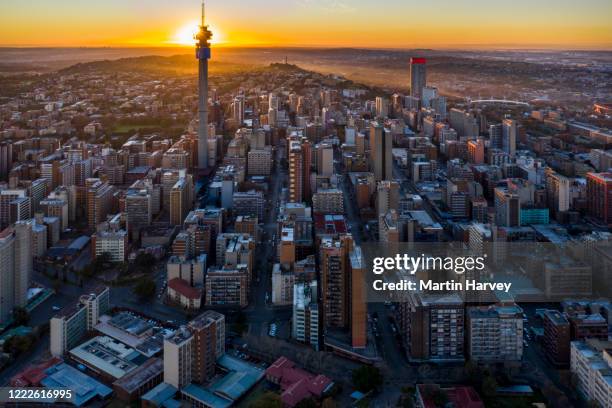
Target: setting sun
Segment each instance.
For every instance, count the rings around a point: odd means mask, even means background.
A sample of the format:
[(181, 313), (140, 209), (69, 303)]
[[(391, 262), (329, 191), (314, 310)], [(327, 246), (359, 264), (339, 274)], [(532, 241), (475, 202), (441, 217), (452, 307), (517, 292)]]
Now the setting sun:
[[(175, 34), (169, 42), (173, 44), (188, 46), (193, 46), (196, 42), (194, 35), (198, 32), (199, 26), (199, 22), (193, 21), (181, 27), (177, 30)], [(222, 42), (222, 37), (219, 32), (215, 27), (209, 26), (209, 30), (213, 33), (211, 43), (214, 44), (218, 44)]]

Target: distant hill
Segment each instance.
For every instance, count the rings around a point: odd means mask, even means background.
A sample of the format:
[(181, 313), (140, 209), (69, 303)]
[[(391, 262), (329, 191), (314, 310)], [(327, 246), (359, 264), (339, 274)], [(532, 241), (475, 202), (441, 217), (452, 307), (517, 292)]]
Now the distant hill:
[[(195, 75), (197, 72), (198, 67), (196, 58), (190, 54), (166, 56), (147, 56), (123, 58), (115, 60), (107, 60), (79, 63), (60, 70), (61, 74), (83, 72), (105, 72), (130, 71), (155, 74)], [(216, 61), (212, 60), (209, 64), (209, 71), (211, 74), (220, 73), (226, 73), (234, 71), (239, 72), (254, 68), (256, 65), (240, 63)]]

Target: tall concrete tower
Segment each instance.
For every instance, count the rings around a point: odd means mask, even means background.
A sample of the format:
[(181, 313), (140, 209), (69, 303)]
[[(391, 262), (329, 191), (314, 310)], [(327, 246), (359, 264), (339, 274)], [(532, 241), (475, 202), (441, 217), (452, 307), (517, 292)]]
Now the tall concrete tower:
[(211, 56), (210, 41), (212, 34), (205, 22), (205, 4), (202, 0), (202, 19), (198, 33), (194, 36), (197, 41), (196, 46), (196, 57), (199, 62), (199, 78), (198, 82), (199, 86), (198, 110), (199, 116), (198, 139), (198, 167), (201, 172), (208, 167), (208, 61)]

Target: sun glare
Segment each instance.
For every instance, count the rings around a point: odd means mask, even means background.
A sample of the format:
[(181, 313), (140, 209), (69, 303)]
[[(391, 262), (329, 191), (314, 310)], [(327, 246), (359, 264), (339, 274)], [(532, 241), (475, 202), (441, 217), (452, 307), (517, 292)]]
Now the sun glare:
[[(194, 37), (199, 29), (199, 24), (196, 20), (183, 26), (177, 30), (174, 36), (170, 42), (174, 44), (187, 46), (191, 46), (195, 45), (196, 41)], [(212, 37), (211, 44), (218, 44), (222, 42), (222, 39), (219, 31), (215, 27), (209, 26), (209, 28), (212, 32)]]

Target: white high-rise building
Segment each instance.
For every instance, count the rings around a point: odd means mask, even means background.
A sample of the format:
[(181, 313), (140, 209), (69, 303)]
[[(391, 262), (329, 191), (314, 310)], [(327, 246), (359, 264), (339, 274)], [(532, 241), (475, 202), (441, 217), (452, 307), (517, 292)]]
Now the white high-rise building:
[(297, 340), (304, 343), (310, 344), (315, 350), (319, 350), (319, 309), (317, 301), (317, 281), (312, 281), (308, 283), (298, 283), (294, 285), (293, 304), (292, 337)]
[(163, 353), (164, 367), (164, 382), (174, 386), (179, 389), (191, 383), (192, 379), (193, 349), (193, 334), (187, 327), (183, 326), (177, 330), (174, 334), (164, 340), (164, 349)]

